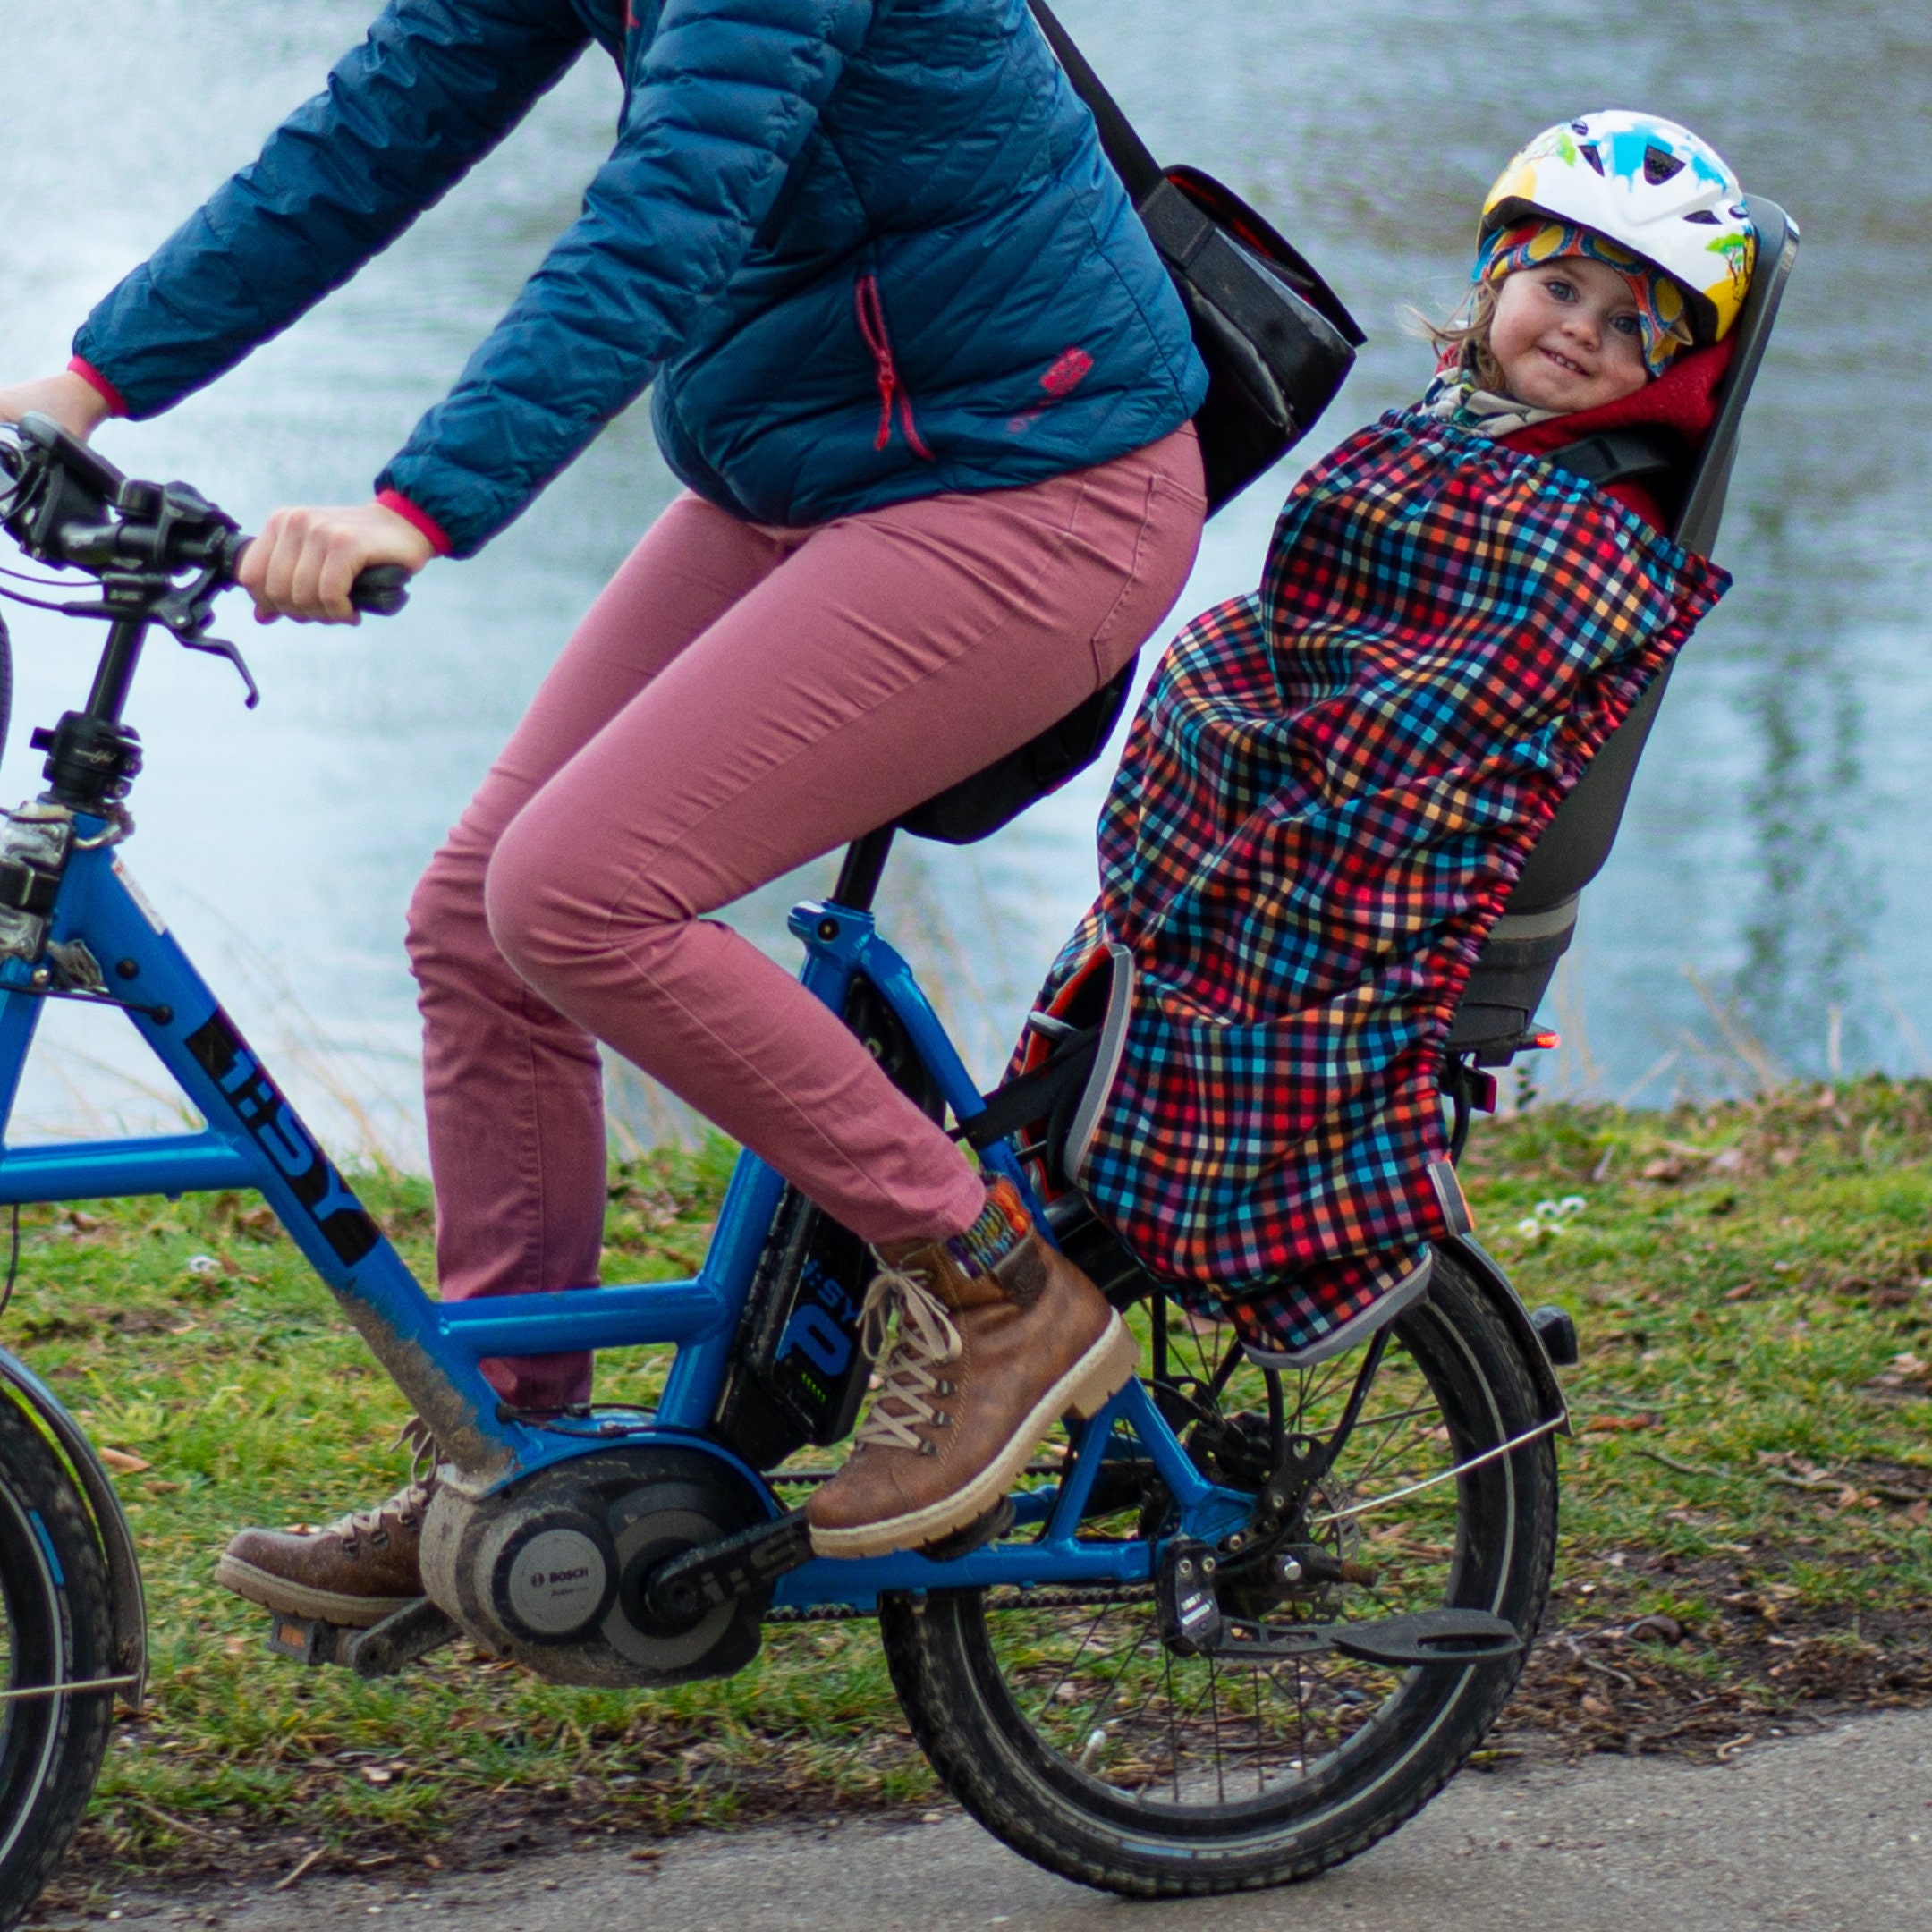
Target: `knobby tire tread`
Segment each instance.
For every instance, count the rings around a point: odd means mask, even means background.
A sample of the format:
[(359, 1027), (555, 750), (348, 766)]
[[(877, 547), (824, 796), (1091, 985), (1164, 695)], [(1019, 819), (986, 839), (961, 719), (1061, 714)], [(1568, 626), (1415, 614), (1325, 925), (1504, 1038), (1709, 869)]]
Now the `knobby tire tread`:
[[(1120, 1828), (1101, 1819), (1085, 1826), (1068, 1801), (980, 1741), (996, 1724), (976, 1689), (967, 1646), (974, 1640), (953, 1605), (930, 1599), (880, 1604), (881, 1637), (889, 1668), (912, 1734), (947, 1789), (982, 1826), (1030, 1860), (1072, 1880), (1124, 1895), (1144, 1898), (1205, 1897), (1305, 1881), (1360, 1855), (1416, 1816), (1456, 1775), (1488, 1733), (1519, 1682), (1530, 1646), (1462, 1690), (1453, 1716), (1418, 1755), (1415, 1770), (1364, 1823), (1315, 1840), (1288, 1857), (1232, 1853), (1214, 1869), (1204, 1860), (1110, 1855), (1102, 1840)], [(1535, 1380), (1513, 1336), (1453, 1258), (1442, 1254), (1431, 1293), (1415, 1315), (1442, 1320), (1477, 1359), (1512, 1435), (1533, 1425), (1540, 1411)], [(1546, 1437), (1516, 1453), (1523, 1546), (1513, 1564), (1521, 1628), (1532, 1637), (1543, 1616), (1555, 1556), (1557, 1497), (1553, 1445)]]
[[(32, 1704), (11, 1707), (30, 1724), (52, 1727), (51, 1762), (37, 1790), (15, 1789), (28, 1774), (8, 1750), (0, 1759), (7, 1767), (0, 1789), (0, 1836), (12, 1843), (0, 1862), (0, 1932), (7, 1932), (30, 1911), (61, 1863), (87, 1809), (106, 1749), (114, 1706), (111, 1691), (48, 1700), (42, 1717)], [(57, 1558), (63, 1580), (54, 1590), (68, 1681), (111, 1674), (112, 1643), (106, 1573), (92, 1520), (65, 1463), (18, 1402), (0, 1396), (0, 1491), (38, 1514)], [(19, 1566), (35, 1562), (39, 1552), (16, 1547), (11, 1521), (0, 1524), (0, 1556), (18, 1604), (26, 1599)], [(0, 1736), (4, 1736), (8, 1707), (0, 1706)], [(30, 1809), (23, 1827), (18, 1813), (23, 1802)]]

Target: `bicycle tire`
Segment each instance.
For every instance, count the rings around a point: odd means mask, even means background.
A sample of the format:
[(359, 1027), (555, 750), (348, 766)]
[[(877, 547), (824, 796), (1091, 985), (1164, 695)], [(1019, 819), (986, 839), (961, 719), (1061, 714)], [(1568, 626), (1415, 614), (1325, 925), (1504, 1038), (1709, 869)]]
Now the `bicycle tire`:
[[(1175, 1769), (1173, 1803), (1089, 1771), (1097, 1730), (1077, 1760), (1041, 1730), (1059, 1682), (1030, 1718), (1022, 1706), (1046, 1672), (1020, 1684), (1049, 1613), (1028, 1610), (1022, 1595), (989, 1607), (985, 1591), (954, 1591), (881, 1600), (881, 1636), (898, 1695), (914, 1735), (946, 1787), (996, 1836), (1042, 1868), (1097, 1888), (1139, 1897), (1209, 1895), (1304, 1880), (1359, 1854), (1412, 1817), (1449, 1781), (1489, 1730), (1514, 1687), (1545, 1606), (1555, 1547), (1556, 1479), (1554, 1449), (1546, 1435), (1452, 1480), (1456, 1538), (1439, 1585), (1444, 1601), (1508, 1616), (1526, 1640), (1522, 1650), (1504, 1661), (1389, 1674), (1394, 1686), (1380, 1707), (1318, 1761), (1306, 1743), (1292, 1777), (1274, 1797), (1265, 1792), (1261, 1672), (1254, 1670), (1252, 1765), (1260, 1796), (1228, 1801), (1219, 1764), (1223, 1717), (1215, 1704), (1216, 1801), (1182, 1804), (1173, 1657), (1162, 1658)], [(1402, 1350), (1439, 1405), (1454, 1463), (1535, 1428), (1542, 1413), (1530, 1367), (1480, 1289), (1445, 1255), (1428, 1296), (1392, 1326), (1387, 1361)], [(1010, 1617), (1021, 1631), (1004, 1659), (997, 1628)], [(1150, 1622), (1137, 1646), (1141, 1657), (1160, 1647)], [(1293, 1670), (1299, 1722), (1304, 1685), (1300, 1664)]]
[[(106, 1570), (83, 1496), (58, 1453), (17, 1402), (0, 1398), (0, 1602), (5, 1651), (0, 1679), (10, 1690), (97, 1679), (113, 1674)], [(109, 1690), (0, 1703), (0, 1932), (14, 1926), (30, 1910), (64, 1856), (94, 1790), (108, 1741), (114, 1696)]]

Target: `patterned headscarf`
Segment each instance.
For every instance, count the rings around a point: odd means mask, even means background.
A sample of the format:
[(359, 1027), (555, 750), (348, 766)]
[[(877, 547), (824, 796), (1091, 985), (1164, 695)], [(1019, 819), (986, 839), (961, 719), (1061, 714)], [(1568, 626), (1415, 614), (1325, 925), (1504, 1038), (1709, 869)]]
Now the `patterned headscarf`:
[(1684, 294), (1675, 279), (1637, 254), (1589, 227), (1540, 217), (1493, 231), (1481, 244), (1471, 276), (1475, 284), (1499, 284), (1513, 272), (1567, 258), (1582, 258), (1602, 262), (1623, 275), (1636, 303), (1645, 362), (1651, 378), (1659, 376), (1694, 339)]

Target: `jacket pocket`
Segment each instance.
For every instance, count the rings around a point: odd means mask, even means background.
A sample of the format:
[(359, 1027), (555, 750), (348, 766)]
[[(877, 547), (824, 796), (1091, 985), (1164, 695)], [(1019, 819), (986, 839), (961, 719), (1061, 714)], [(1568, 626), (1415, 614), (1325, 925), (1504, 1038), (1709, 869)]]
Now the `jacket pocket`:
[(869, 271), (860, 274), (855, 284), (855, 310), (860, 335), (874, 358), (880, 400), (880, 415), (874, 447), (881, 452), (889, 445), (895, 411), (908, 445), (918, 457), (929, 462), (937, 460), (918, 430), (911, 398), (897, 372), (887, 330), (877, 274)]

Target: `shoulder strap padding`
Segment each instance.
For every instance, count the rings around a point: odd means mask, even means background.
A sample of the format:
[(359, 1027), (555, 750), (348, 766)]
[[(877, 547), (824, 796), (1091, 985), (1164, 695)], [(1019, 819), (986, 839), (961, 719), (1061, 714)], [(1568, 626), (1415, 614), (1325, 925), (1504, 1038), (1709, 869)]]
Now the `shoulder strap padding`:
[(1682, 438), (1674, 431), (1655, 425), (1639, 425), (1605, 430), (1543, 453), (1545, 460), (1572, 471), (1598, 487), (1640, 477), (1676, 472), (1685, 454)]

